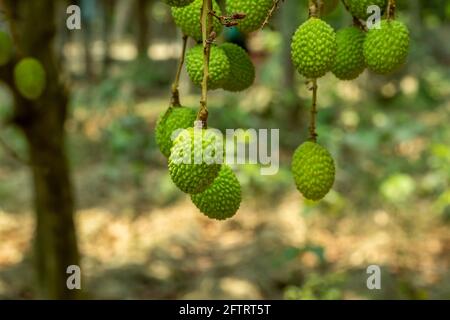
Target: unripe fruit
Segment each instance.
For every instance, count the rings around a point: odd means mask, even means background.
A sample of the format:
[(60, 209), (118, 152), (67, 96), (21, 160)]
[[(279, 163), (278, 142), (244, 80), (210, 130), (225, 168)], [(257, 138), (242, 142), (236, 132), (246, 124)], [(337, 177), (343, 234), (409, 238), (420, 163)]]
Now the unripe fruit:
[(39, 61), (33, 58), (24, 58), (15, 66), (14, 71), (14, 79), (16, 87), (22, 96), (30, 100), (34, 100), (40, 97), (44, 90), (46, 85), (46, 74), (45, 70), (42, 65)]
[[(189, 5), (182, 7), (172, 7), (171, 9), (174, 20), (176, 25), (181, 29), (184, 34), (193, 38), (198, 41), (202, 40), (201, 23), (201, 12), (203, 1), (201, 0), (196, 0)], [(214, 18), (213, 21), (213, 30), (219, 35), (222, 29), (222, 25), (218, 19)], [(222, 15), (221, 10), (215, 0), (213, 0), (213, 9), (217, 15)]]
[(349, 9), (350, 13), (354, 16), (360, 19), (365, 20), (373, 13), (367, 13), (367, 8), (368, 10), (369, 6), (375, 5), (379, 7), (380, 7), (382, 13), (384, 11), (387, 6), (387, 4), (388, 0), (345, 0)]
[(293, 156), (291, 167), (297, 189), (302, 193), (305, 198), (312, 200), (320, 200), (327, 194), (333, 185), (335, 176), (335, 169), (334, 162), (329, 152), (317, 143), (307, 141), (298, 147)]
[(181, 132), (174, 141), (169, 158), (169, 173), (172, 180), (179, 189), (185, 193), (194, 194), (202, 192), (209, 187), (217, 176), (221, 167), (221, 163), (216, 162), (215, 159), (209, 159), (208, 156), (213, 157), (222, 151), (223, 158), (223, 142), (219, 140), (223, 137), (210, 130), (206, 130), (190, 128)]
[(207, 217), (218, 220), (224, 220), (234, 216), (239, 208), (242, 199), (241, 192), (241, 187), (237, 178), (230, 167), (226, 165), (223, 165), (217, 177), (211, 185), (203, 192), (191, 196), (192, 201), (202, 213), (204, 213)]
[(12, 56), (13, 52), (13, 46), (12, 41), (10, 37), (6, 32), (0, 31), (0, 66), (7, 64), (10, 60)]
[[(224, 51), (219, 47), (215, 45), (211, 45), (209, 69), (208, 85), (208, 89), (212, 90), (221, 88), (227, 80), (230, 74), (231, 68), (228, 58)], [(186, 70), (192, 82), (200, 87), (203, 79), (203, 49), (202, 45), (196, 45), (187, 52), (186, 57)]]
[(189, 108), (183, 107), (171, 107), (167, 112), (163, 112), (160, 116), (156, 126), (155, 132), (155, 136), (157, 144), (161, 152), (164, 156), (169, 157), (170, 155), (170, 151), (173, 145), (172, 135), (179, 129), (186, 129), (193, 126), (196, 119), (197, 115), (195, 111)]
[(227, 11), (229, 14), (236, 13), (245, 13), (246, 17), (239, 21), (237, 28), (244, 33), (249, 33), (260, 29), (274, 3), (273, 0), (257, 0), (259, 1), (251, 0), (227, 0), (226, 4), (227, 6)]
[(387, 74), (393, 72), (404, 64), (407, 58), (410, 44), (410, 39), (409, 32), (405, 24), (399, 21), (387, 20), (382, 20), (380, 29), (373, 28), (368, 31), (364, 45), (364, 55), (368, 68), (377, 74)]
[(237, 45), (232, 43), (223, 43), (220, 47), (225, 53), (229, 61), (230, 65), (230, 73), (227, 79), (223, 85), (223, 89), (229, 91), (242, 91), (246, 89), (252, 85), (254, 81), (255, 77), (255, 68), (247, 53), (244, 49)]
[(298, 72), (302, 75), (309, 79), (319, 78), (327, 73), (331, 68), (334, 62), (337, 46), (336, 35), (332, 27), (325, 22), (313, 16), (300, 26), (294, 34), (291, 46), (293, 62)]
[(163, 0), (164, 2), (170, 6), (175, 7), (183, 7), (188, 5), (190, 4), (195, 0)]
[(342, 80), (351, 80), (357, 78), (364, 70), (366, 65), (363, 53), (363, 48), (365, 37), (365, 33), (360, 29), (356, 27), (350, 27), (339, 30), (337, 33), (337, 52), (334, 64), (332, 68), (333, 75)]

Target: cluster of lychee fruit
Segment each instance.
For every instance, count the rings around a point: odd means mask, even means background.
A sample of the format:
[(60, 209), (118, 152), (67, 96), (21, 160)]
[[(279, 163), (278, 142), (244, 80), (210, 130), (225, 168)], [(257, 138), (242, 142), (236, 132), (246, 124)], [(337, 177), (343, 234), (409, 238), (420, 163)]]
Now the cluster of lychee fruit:
[[(336, 32), (331, 26), (319, 17), (321, 9), (312, 7), (317, 10), (298, 28), (293, 37), (291, 46), (292, 50), (292, 59), (298, 72), (308, 79), (315, 81), (330, 71), (338, 78), (342, 80), (352, 80), (356, 78), (367, 68), (376, 73), (382, 75), (392, 73), (404, 64), (408, 55), (410, 43), (409, 32), (405, 24), (394, 19), (390, 7), (391, 3), (387, 0), (344, 0), (345, 5), (354, 18), (354, 25), (340, 30)], [(294, 154), (291, 167), (298, 190), (308, 199), (318, 200), (324, 197), (332, 187), (335, 176), (335, 168), (333, 159), (327, 150), (315, 142), (315, 137), (299, 146)], [(368, 8), (375, 5), (379, 7), (381, 12), (385, 13), (382, 20), (370, 25), (365, 23), (370, 14)]]
[[(173, 105), (161, 115), (156, 125), (156, 141), (161, 151), (168, 159), (169, 173), (174, 184), (182, 191), (190, 195), (192, 201), (202, 213), (213, 219), (222, 220), (232, 217), (239, 209), (242, 197), (240, 184), (232, 169), (226, 164), (213, 162), (209, 163), (201, 159), (204, 154), (218, 146), (223, 146), (223, 137), (212, 131), (201, 128), (193, 127), (198, 115), (193, 109), (177, 105)], [(215, 44), (216, 40), (210, 46), (208, 90), (222, 89), (233, 92), (243, 91), (253, 84), (255, 77), (255, 68), (247, 52), (241, 47), (232, 43)], [(259, 30), (273, 5), (273, 0), (254, 1), (250, 0), (226, 0), (227, 13), (232, 13), (239, 18), (239, 23), (230, 23), (234, 15), (224, 16), (218, 4), (213, 0), (213, 29), (216, 36), (220, 34), (224, 26), (236, 26), (243, 34)], [(182, 33), (198, 42), (202, 41), (201, 18), (202, 0), (164, 0), (170, 7), (175, 24), (181, 29)], [(204, 73), (204, 49), (202, 44), (197, 44), (186, 52), (186, 69), (190, 79), (197, 87), (202, 85)], [(222, 148), (213, 152), (222, 153), (222, 157), (213, 157), (223, 159), (224, 150)]]

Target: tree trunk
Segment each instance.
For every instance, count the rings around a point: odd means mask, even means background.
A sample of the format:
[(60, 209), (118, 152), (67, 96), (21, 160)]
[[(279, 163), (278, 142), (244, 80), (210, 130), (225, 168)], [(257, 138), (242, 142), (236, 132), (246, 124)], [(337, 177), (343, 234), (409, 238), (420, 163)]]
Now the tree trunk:
[[(58, 70), (52, 47), (55, 33), (54, 14), (56, 1), (50, 0), (31, 1), (27, 0), (5, 0), (7, 13), (11, 15), (10, 21), (18, 51), (22, 56), (31, 56), (39, 60), (45, 68), (47, 77), (47, 87), (42, 96), (36, 101), (29, 101), (22, 98), (15, 91), (15, 116), (13, 121), (24, 133), (27, 140), (34, 187), (34, 202), (36, 217), (35, 249), (34, 254), (37, 270), (38, 297), (48, 299), (69, 299), (76, 298), (80, 293), (76, 290), (69, 290), (66, 285), (67, 273), (67, 267), (71, 265), (79, 265), (79, 255), (77, 246), (75, 228), (73, 218), (74, 210), (73, 191), (70, 178), (68, 160), (65, 153), (65, 138), (64, 127), (67, 111), (67, 94), (59, 80), (60, 73)], [(6, 81), (13, 87), (11, 71)], [(12, 71), (12, 62), (9, 67)]]

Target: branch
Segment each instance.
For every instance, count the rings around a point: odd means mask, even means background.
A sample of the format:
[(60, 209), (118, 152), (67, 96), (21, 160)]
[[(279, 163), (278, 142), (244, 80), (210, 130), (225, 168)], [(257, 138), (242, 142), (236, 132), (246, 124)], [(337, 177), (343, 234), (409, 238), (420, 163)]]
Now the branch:
[(310, 136), (309, 139), (314, 142), (317, 142), (317, 139), (318, 135), (316, 131), (316, 125), (317, 105), (317, 92), (318, 90), (317, 79), (314, 79), (312, 83), (312, 91), (313, 93), (312, 102), (310, 122), (309, 131)]
[(183, 43), (182, 48), (182, 52), (180, 57), (176, 74), (175, 79), (172, 85), (171, 90), (171, 96), (170, 107), (179, 107), (181, 106), (178, 87), (179, 89), (179, 84), (182, 68), (184, 64), (188, 36), (187, 35), (183, 35), (182, 39)]
[(269, 22), (269, 21), (272, 17), (275, 12), (278, 8), (280, 4), (281, 1), (285, 1), (283, 0), (273, 0), (273, 5), (268, 14), (261, 27), (261, 31)]
[(387, 18), (388, 20), (392, 20), (395, 19), (396, 9), (396, 1), (394, 0), (390, 0), (388, 1), (387, 14)]
[(208, 113), (207, 102), (208, 85), (209, 73), (209, 65), (210, 57), (211, 45), (216, 35), (213, 29), (213, 15), (211, 14), (212, 10), (212, 0), (203, 0), (203, 3), (201, 17), (202, 37), (203, 45), (203, 73), (202, 90), (200, 104), (200, 109), (197, 116), (197, 120), (201, 122), (202, 128), (206, 128), (207, 126)]

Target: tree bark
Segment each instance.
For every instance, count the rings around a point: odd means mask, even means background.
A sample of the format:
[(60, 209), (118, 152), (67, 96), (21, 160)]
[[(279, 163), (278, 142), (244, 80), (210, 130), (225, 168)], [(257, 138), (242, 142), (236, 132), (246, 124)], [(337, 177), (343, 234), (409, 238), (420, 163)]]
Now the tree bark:
[[(36, 228), (34, 253), (37, 275), (38, 297), (48, 299), (72, 299), (78, 297), (80, 291), (68, 289), (66, 283), (68, 265), (80, 265), (73, 217), (74, 213), (73, 192), (68, 161), (65, 151), (65, 136), (64, 125), (67, 114), (67, 93), (59, 80), (60, 76), (52, 46), (55, 33), (54, 14), (56, 1), (50, 0), (31, 1), (27, 0), (3, 0), (9, 19), (14, 37), (16, 48), (20, 55), (33, 57), (39, 60), (45, 68), (47, 77), (47, 86), (42, 96), (36, 101), (25, 100), (15, 91), (15, 114), (12, 120), (24, 133), (27, 141), (32, 172), (34, 192), (34, 203), (36, 218)], [(11, 72), (15, 61), (4, 68), (9, 70), (2, 73), (2, 77), (14, 89)]]

